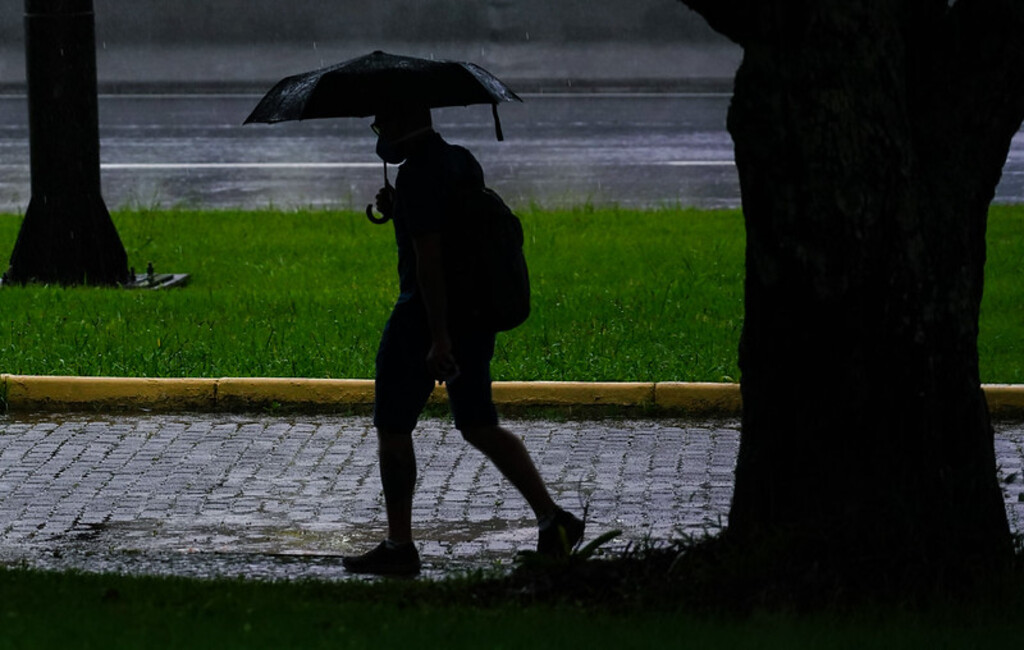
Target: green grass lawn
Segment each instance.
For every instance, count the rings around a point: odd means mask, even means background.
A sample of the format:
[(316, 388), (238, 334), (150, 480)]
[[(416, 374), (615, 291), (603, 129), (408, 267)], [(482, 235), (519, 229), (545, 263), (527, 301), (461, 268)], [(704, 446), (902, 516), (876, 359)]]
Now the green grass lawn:
[[(172, 377), (277, 376), (367, 378), (373, 376), (373, 360), (380, 332), (397, 292), (392, 228), (369, 225), (362, 213), (329, 211), (120, 211), (113, 216), (132, 265), (141, 270), (151, 260), (159, 272), (188, 272), (192, 283), (184, 289), (153, 292), (98, 288), (6, 287), (0, 291), (0, 356), (3, 373)], [(493, 369), (495, 378), (507, 380), (662, 381), (738, 381), (737, 348), (743, 317), (742, 299), (744, 231), (740, 212), (664, 209), (643, 211), (610, 209), (521, 210), (534, 291), (534, 313), (524, 326), (500, 336)], [(989, 229), (989, 259), (979, 347), (983, 382), (1024, 383), (1024, 300), (1024, 207), (993, 207)], [(0, 215), (0, 251), (11, 252), (20, 224), (19, 215)], [(829, 370), (808, 368), (809, 377)]]
[(990, 212), (987, 235), (987, 258), (984, 295), (981, 312), (979, 342), (980, 367), (982, 380), (989, 383), (1024, 383), (1024, 206), (994, 206)]
[[(152, 260), (158, 271), (191, 273), (191, 285), (181, 290), (151, 292), (96, 288), (7, 287), (1, 292), (0, 349), (5, 373), (135, 376), (240, 376), (373, 377), (373, 361), (381, 329), (397, 294), (393, 229), (373, 226), (359, 212), (212, 212), (166, 211), (116, 213), (114, 218), (132, 264), (141, 269)], [(493, 370), (497, 379), (610, 380), (735, 380), (736, 348), (742, 316), (742, 224), (738, 212), (629, 212), (609, 211), (523, 212), (534, 294), (534, 312), (526, 325), (500, 337)], [(0, 251), (13, 249), (20, 218), (0, 216)]]

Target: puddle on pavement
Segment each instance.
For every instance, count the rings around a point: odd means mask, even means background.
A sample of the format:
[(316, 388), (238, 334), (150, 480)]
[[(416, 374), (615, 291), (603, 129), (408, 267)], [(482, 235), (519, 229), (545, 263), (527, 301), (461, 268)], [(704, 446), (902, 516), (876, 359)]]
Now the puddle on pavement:
[[(365, 579), (347, 573), (340, 562), (344, 555), (356, 553), (376, 545), (384, 531), (379, 525), (362, 527), (340, 526), (315, 530), (246, 526), (196, 526), (174, 529), (165, 522), (138, 520), (129, 521), (79, 525), (67, 533), (0, 550), (0, 565), (23, 566), (47, 570), (70, 570), (137, 575), (169, 575), (200, 578), (239, 578), (263, 580), (324, 579), (328, 580)], [(500, 571), (512, 567), (516, 551), (531, 548), (537, 539), (534, 521), (509, 522), (492, 520), (476, 522), (436, 523), (418, 528), (420, 553), (424, 563), (423, 578), (439, 579), (477, 570)]]

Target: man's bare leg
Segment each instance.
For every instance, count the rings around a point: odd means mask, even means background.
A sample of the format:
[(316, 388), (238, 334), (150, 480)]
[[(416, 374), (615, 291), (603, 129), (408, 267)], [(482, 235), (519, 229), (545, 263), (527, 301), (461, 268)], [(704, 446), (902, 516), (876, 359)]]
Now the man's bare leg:
[(381, 478), (385, 500), (389, 532), (388, 537), (392, 542), (403, 543), (412, 541), (411, 521), (413, 496), (417, 474), (415, 454), (411, 434), (378, 429), (378, 448)]
[(342, 561), (347, 570), (356, 573), (411, 575), (419, 573), (421, 565), (419, 555), (412, 541), (411, 527), (412, 501), (416, 478), (416, 462), (410, 433), (378, 429), (378, 447), (380, 471), (385, 498), (389, 532), (388, 537), (375, 548), (361, 555), (345, 556)]
[(539, 521), (553, 516), (557, 508), (526, 448), (520, 438), (498, 425), (466, 428), (461, 434), (468, 442), (487, 456), (501, 472), (521, 493), (533, 510)]

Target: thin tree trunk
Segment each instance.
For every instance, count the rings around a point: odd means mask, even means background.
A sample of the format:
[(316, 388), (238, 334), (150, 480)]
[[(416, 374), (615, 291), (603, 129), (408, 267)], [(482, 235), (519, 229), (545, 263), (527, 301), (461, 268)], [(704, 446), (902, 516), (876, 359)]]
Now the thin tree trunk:
[(91, 0), (69, 0), (59, 3), (40, 0), (25, 0), (26, 57), (30, 135), (32, 194), (4, 280), (11, 282), (37, 282), (67, 284), (119, 284), (130, 280), (126, 252), (101, 196), (97, 89), (95, 54), (94, 19)]

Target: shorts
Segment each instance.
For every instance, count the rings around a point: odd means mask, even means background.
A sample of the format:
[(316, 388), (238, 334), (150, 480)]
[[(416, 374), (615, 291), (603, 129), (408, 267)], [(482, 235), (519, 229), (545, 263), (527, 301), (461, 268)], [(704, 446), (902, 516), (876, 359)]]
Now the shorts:
[[(384, 329), (376, 359), (374, 423), (377, 428), (411, 434), (436, 384), (426, 365), (426, 358), (432, 343), (424, 307), (418, 299), (414, 298), (396, 305)], [(495, 332), (477, 330), (461, 331), (456, 328), (451, 331), (454, 356), (461, 372), (455, 380), (445, 383), (456, 429), (496, 425), (498, 419), (491, 392), (490, 362), (494, 354)]]

